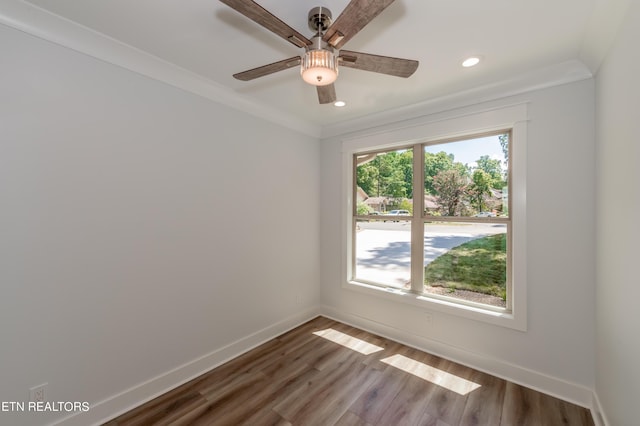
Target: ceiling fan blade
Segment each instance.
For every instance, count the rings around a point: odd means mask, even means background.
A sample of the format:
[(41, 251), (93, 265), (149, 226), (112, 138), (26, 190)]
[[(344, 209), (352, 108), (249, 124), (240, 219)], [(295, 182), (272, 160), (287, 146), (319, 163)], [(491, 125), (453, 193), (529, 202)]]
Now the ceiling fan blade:
[(348, 67), (368, 71), (406, 78), (412, 75), (418, 67), (419, 61), (383, 56), (375, 55), (345, 50), (341, 50), (339, 56), (339, 66)]
[(339, 49), (356, 34), (395, 0), (352, 0), (328, 29), (324, 35), (323, 40), (333, 46), (334, 48)]
[(234, 78), (244, 81), (248, 81), (274, 73), (280, 71), (300, 65), (302, 59), (298, 56), (290, 58), (266, 65), (242, 72), (233, 75)]
[(298, 47), (304, 47), (311, 44), (311, 41), (303, 35), (295, 30), (255, 2), (251, 0), (219, 0), (223, 3), (257, 23), (279, 36), (290, 42)]
[(337, 98), (336, 97), (335, 87), (333, 83), (325, 86), (317, 86), (317, 92), (320, 105), (321, 104), (326, 104), (335, 102)]

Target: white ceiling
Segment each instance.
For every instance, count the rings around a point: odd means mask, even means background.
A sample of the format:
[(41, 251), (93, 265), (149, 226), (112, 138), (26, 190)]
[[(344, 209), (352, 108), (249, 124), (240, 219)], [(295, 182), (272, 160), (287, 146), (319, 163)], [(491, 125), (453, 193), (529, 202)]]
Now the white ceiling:
[[(231, 74), (301, 54), (297, 48), (216, 0), (30, 0), (22, 5), (31, 4), (66, 19), (58, 21), (57, 25), (74, 25), (72, 21), (97, 32), (187, 70), (244, 102), (287, 116), (296, 121), (321, 128), (463, 92), (475, 91), (480, 87), (492, 87), (538, 73), (546, 78), (567, 79), (567, 73), (585, 77), (595, 72), (604, 52), (596, 42), (604, 31), (614, 35), (618, 22), (614, 19), (605, 19), (615, 0), (397, 0), (347, 43), (345, 49), (418, 60), (420, 64), (415, 74), (405, 79), (346, 68), (342, 68), (335, 84), (338, 98), (348, 103), (344, 108), (318, 104), (316, 90), (302, 81), (297, 69), (290, 69), (249, 82), (236, 81)], [(349, 0), (258, 0), (262, 6), (301, 33), (311, 37), (306, 21), (309, 9), (319, 5), (329, 7), (336, 19)], [(18, 18), (6, 18), (18, 9), (18, 0), (7, 0), (0, 10), (9, 24)], [(484, 61), (469, 70), (459, 65), (468, 55), (481, 55)], [(30, 18), (32, 22), (23, 26), (38, 34), (45, 21)], [(63, 37), (49, 36), (64, 45)], [(15, 11), (6, 6), (15, 2)]]

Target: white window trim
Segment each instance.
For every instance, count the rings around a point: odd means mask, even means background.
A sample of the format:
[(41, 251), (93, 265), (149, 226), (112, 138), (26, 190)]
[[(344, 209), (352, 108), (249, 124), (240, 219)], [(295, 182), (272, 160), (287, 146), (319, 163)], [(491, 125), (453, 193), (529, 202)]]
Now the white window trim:
[[(526, 214), (526, 171), (527, 105), (524, 103), (502, 107), (469, 112), (449, 113), (447, 118), (436, 117), (406, 126), (364, 135), (342, 141), (342, 197), (344, 201), (342, 211), (342, 284), (343, 288), (401, 303), (405, 303), (430, 311), (435, 311), (523, 331), (527, 329)], [(512, 140), (510, 164), (512, 168), (511, 183), (512, 261), (511, 312), (507, 312), (466, 305), (412, 293), (398, 289), (381, 287), (347, 279), (353, 275), (351, 258), (353, 251), (352, 229), (353, 195), (353, 155), (360, 152), (389, 148), (424, 142), (502, 130), (512, 128)]]

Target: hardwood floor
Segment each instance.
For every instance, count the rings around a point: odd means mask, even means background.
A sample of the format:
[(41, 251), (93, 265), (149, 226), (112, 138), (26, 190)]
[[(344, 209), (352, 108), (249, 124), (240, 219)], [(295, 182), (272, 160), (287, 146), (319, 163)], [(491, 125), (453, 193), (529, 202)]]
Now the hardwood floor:
[(589, 410), (349, 326), (323, 317), (319, 317), (109, 422), (106, 426), (169, 425), (323, 425), (358, 425), (363, 426), (384, 425), (464, 426), (471, 425), (534, 425), (538, 426), (573, 425), (594, 425)]

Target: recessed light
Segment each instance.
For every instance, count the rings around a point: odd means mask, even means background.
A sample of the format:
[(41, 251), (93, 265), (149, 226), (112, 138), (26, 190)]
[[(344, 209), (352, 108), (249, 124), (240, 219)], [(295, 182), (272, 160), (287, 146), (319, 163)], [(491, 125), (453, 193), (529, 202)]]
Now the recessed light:
[(346, 104), (346, 102), (342, 101), (335, 101), (334, 104), (334, 106), (339, 107), (344, 107)]
[(480, 57), (476, 56), (474, 56), (466, 59), (462, 62), (462, 66), (465, 67), (472, 67), (476, 65), (480, 62)]

